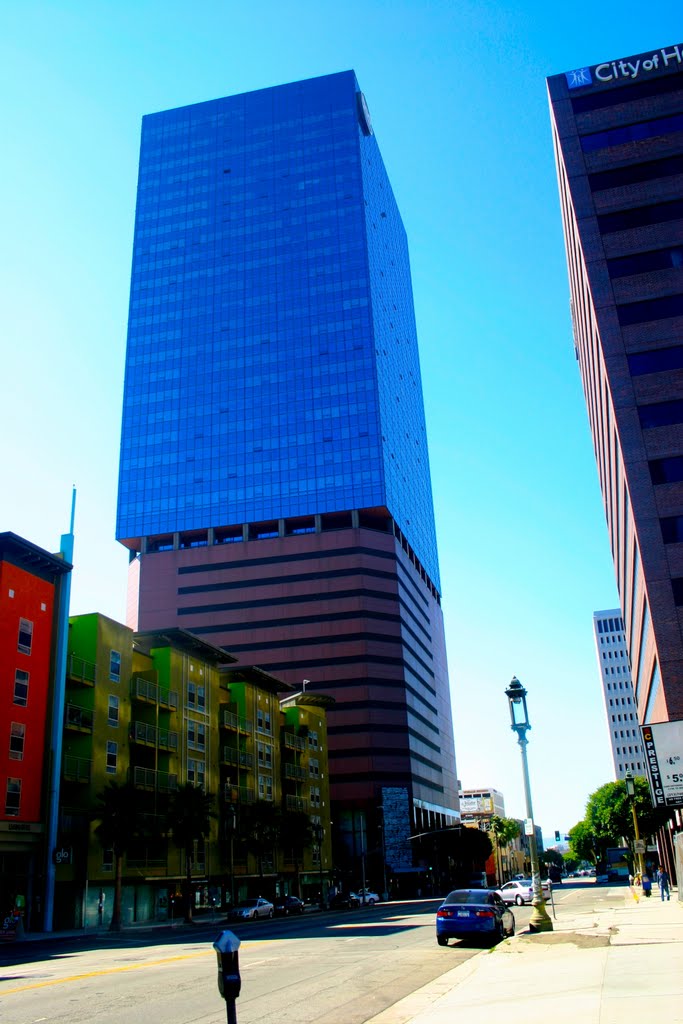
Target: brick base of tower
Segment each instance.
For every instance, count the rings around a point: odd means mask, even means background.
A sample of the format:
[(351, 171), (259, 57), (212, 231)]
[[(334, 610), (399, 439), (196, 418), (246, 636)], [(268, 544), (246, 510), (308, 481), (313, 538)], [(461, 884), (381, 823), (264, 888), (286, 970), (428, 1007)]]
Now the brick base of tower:
[(406, 789), (412, 806), (445, 819), (457, 816), (457, 787), (443, 620), (437, 593), (399, 535), (359, 526), (349, 528), (141, 553), (130, 566), (139, 577), (137, 629), (152, 630), (181, 627), (223, 648), (245, 665), (257, 665), (287, 682), (333, 696), (337, 704), (328, 712), (331, 801), (344, 806), (377, 805), (384, 789)]

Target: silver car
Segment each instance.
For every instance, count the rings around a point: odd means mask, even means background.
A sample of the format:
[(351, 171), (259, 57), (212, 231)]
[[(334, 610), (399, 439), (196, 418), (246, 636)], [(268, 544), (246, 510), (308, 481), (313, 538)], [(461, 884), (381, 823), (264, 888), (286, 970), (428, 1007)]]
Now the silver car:
[(274, 907), (272, 903), (260, 897), (258, 898), (246, 899), (237, 904), (230, 912), (229, 917), (233, 920), (238, 920), (255, 919), (261, 917), (272, 918), (274, 913)]
[[(532, 879), (528, 879), (514, 880), (506, 883), (498, 890), (505, 903), (509, 905), (513, 903), (520, 906), (526, 903), (531, 903), (533, 898), (533, 890)], [(547, 879), (541, 882), (542, 895), (545, 900), (549, 899), (551, 894), (551, 884)]]

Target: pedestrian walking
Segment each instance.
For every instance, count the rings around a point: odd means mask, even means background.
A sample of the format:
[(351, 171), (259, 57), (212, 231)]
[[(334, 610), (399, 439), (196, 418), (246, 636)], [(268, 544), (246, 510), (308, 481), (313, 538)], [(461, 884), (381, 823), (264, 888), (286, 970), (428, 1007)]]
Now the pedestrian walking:
[(670, 900), (670, 881), (668, 873), (664, 868), (660, 867), (658, 874), (658, 881), (661, 899), (663, 902), (666, 894), (667, 900)]

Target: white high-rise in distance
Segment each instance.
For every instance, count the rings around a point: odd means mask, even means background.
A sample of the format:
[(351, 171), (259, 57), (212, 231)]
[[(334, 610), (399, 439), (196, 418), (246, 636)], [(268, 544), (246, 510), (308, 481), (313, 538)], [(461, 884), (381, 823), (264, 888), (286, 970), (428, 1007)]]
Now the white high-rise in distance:
[(625, 639), (624, 626), (620, 610), (594, 611), (593, 618), (597, 657), (600, 670), (616, 779), (623, 779), (628, 769), (634, 775), (645, 776), (646, 770), (631, 676), (630, 663)]

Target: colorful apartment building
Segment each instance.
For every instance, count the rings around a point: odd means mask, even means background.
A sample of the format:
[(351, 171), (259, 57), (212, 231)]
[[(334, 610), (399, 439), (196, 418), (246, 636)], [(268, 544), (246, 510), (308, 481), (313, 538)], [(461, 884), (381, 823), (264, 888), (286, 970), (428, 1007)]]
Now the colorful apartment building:
[[(181, 784), (194, 783), (216, 798), (209, 836), (196, 844), (192, 866), (195, 908), (207, 908), (259, 893), (268, 896), (297, 891), (311, 896), (332, 880), (326, 711), (332, 700), (320, 694), (291, 694), (281, 703), (279, 695), (291, 689), (285, 682), (255, 667), (230, 667), (230, 654), (179, 628), (138, 633), (99, 614), (71, 618), (64, 728), (60, 833), (61, 862), (56, 869), (55, 927), (88, 927), (108, 923), (113, 902), (114, 862), (113, 852), (102, 847), (95, 834), (94, 810), (107, 782), (133, 783), (140, 825), (127, 849), (123, 871), (123, 923), (168, 918), (173, 912), (185, 873), (185, 853), (175, 847), (165, 822), (171, 799)], [(257, 810), (265, 807), (281, 812), (281, 834), (266, 850), (249, 841)], [(286, 837), (286, 818), (296, 812), (308, 816), (311, 841), (298, 852)]]

